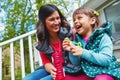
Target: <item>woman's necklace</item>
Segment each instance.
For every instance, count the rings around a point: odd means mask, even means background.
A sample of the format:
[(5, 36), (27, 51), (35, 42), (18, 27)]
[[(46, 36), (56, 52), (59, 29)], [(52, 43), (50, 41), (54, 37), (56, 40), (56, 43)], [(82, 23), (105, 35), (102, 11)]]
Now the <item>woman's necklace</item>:
[(61, 40), (59, 40), (59, 41), (55, 43), (51, 43), (52, 48), (53, 46), (54, 51), (61, 51), (61, 46), (62, 48), (61, 44)]

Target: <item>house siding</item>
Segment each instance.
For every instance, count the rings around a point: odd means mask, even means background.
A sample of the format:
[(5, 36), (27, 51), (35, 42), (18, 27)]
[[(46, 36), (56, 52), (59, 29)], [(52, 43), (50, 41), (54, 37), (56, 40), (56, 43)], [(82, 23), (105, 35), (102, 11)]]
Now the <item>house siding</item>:
[[(88, 0), (87, 2), (82, 5), (82, 7), (88, 7), (96, 10), (100, 13), (100, 17), (104, 23), (106, 20), (106, 16), (104, 12), (104, 9), (115, 2), (115, 1), (119, 1), (117, 0)], [(120, 37), (120, 32), (116, 34), (113, 33), (114, 42), (113, 47), (114, 45), (114, 53), (119, 62), (120, 62)], [(113, 28), (114, 30), (114, 26), (113, 24)], [(118, 37), (117, 38), (116, 37), (115, 39), (116, 35)], [(101, 2), (100, 3), (100, 1), (101, 1)], [(113, 15), (114, 17), (114, 14)], [(118, 35), (119, 36), (118, 36), (117, 35)]]

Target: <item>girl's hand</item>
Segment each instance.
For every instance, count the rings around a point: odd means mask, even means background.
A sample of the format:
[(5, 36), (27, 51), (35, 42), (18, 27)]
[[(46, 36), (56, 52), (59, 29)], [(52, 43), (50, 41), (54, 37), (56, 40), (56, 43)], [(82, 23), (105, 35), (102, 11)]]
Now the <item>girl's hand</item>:
[(63, 41), (63, 49), (69, 51), (71, 50), (71, 45), (73, 45), (73, 43), (68, 39), (70, 38), (65, 38)]
[(63, 42), (63, 46), (64, 50), (71, 51), (72, 52), (74, 56), (81, 56), (82, 54), (82, 48), (80, 46), (76, 46), (71, 42), (73, 41), (71, 41), (67, 38), (65, 38)]
[(74, 56), (81, 56), (82, 54), (83, 49), (81, 47), (77, 46), (73, 46), (72, 48), (71, 46), (71, 52), (72, 52)]

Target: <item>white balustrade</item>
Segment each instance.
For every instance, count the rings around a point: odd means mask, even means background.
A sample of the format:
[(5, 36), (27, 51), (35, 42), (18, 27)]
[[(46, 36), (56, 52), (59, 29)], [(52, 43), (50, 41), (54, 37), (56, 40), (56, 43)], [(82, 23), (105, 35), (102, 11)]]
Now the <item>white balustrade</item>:
[[(35, 59), (38, 58), (40, 58), (40, 56), (38, 57), (39, 53), (38, 55), (39, 52), (36, 50), (35, 46), (34, 46), (36, 41), (37, 41), (37, 38), (35, 38), (36, 40), (35, 42), (32, 43), (32, 37), (31, 37), (33, 34), (36, 35), (36, 30), (35, 30), (33, 31), (32, 31), (17, 37), (11, 39), (0, 43), (0, 80), (2, 80), (2, 75), (3, 77), (2, 71), (3, 67), (2, 69), (2, 56), (4, 49), (3, 51), (3, 46), (8, 45), (6, 44), (10, 44), (9, 51), (10, 49), (9, 57), (10, 55), (10, 68), (11, 76), (11, 80), (15, 80), (15, 63), (14, 65), (15, 61), (14, 62), (15, 58), (14, 60), (15, 56), (14, 58), (15, 54), (14, 50), (15, 52), (14, 48), (15, 49), (14, 47), (14, 43), (17, 41), (21, 42), (19, 43), (20, 47), (20, 52), (19, 50), (20, 54), (20, 57), (21, 61), (20, 59), (21, 63), (21, 72), (22, 78), (25, 77), (25, 68), (24, 53), (24, 46), (22, 46), (26, 44), (23, 44), (23, 40), (24, 38), (28, 38), (28, 47), (29, 55), (28, 55), (30, 60), (30, 64), (31, 72), (33, 72), (35, 68), (34, 67), (34, 62), (37, 60), (38, 60), (39, 65), (43, 64), (42, 63), (43, 62), (39, 62), (40, 61), (42, 60), (40, 59)], [(37, 54), (37, 57), (36, 55)]]

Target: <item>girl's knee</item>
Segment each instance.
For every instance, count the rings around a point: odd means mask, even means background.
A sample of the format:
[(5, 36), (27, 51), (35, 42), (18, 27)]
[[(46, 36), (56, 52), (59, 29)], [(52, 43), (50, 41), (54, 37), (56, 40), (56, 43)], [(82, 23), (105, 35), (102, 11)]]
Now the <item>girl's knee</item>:
[(103, 74), (96, 76), (94, 80), (114, 80), (112, 76), (106, 74)]

